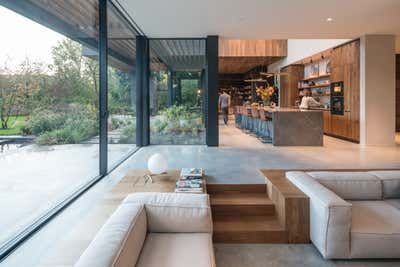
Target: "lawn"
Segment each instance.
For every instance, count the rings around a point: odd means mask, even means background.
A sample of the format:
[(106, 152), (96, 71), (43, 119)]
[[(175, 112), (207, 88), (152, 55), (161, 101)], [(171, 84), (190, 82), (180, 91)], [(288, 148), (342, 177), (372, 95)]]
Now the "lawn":
[(8, 123), (9, 128), (8, 129), (4, 129), (0, 128), (0, 136), (15, 135), (20, 135), (21, 133), (21, 131), (24, 126), (26, 122), (26, 116), (11, 116)]

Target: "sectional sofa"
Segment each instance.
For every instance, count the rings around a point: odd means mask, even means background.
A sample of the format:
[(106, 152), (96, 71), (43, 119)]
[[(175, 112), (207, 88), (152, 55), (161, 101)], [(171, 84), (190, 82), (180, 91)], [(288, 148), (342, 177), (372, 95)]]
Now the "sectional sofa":
[(101, 229), (75, 265), (77, 267), (124, 267), (128, 266), (145, 267), (155, 266), (172, 267), (215, 267), (212, 239), (212, 221), (208, 195), (204, 194), (147, 193), (136, 193), (128, 196)]
[(286, 177), (310, 198), (310, 236), (312, 242), (325, 259), (368, 258), (400, 258), (400, 171), (368, 171), (364, 172), (330, 171), (321, 171), (303, 172), (295, 171), (286, 173)]

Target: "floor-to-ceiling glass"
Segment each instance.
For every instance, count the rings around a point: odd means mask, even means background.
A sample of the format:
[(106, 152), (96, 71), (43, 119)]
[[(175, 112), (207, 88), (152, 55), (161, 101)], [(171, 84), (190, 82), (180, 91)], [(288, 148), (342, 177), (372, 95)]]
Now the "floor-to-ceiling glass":
[(107, 17), (108, 65), (108, 164), (109, 168), (116, 164), (133, 150), (136, 149), (136, 53), (136, 37), (137, 33), (116, 8), (110, 0), (107, 5)]
[(149, 83), (150, 97), (150, 144), (205, 144), (205, 129), (203, 108), (204, 98), (204, 85), (205, 79), (204, 75), (205, 63), (205, 39), (150, 39), (150, 79)]
[[(108, 171), (135, 150), (136, 112), (136, 30), (116, 7), (114, 1), (85, 0), (65, 1), (30, 0), (22, 1), (0, 0), (0, 33), (2, 37), (0, 53), (0, 227), (0, 254), (2, 258), (18, 240), (14, 238), (21, 233), (26, 234), (71, 200), (72, 197), (94, 183), (100, 176), (100, 157), (99, 143), (108, 144), (108, 150), (102, 156), (108, 153)], [(100, 21), (106, 21), (100, 16), (102, 3), (107, 5), (107, 70), (100, 74), (99, 51)], [(100, 93), (106, 91), (99, 88), (107, 88), (107, 140), (100, 138)], [(106, 87), (100, 85), (104, 77), (108, 77)]]
[(98, 98), (99, 83), (98, 60), (98, 8), (97, 1), (70, 1), (66, 6), (60, 1), (14, 1), (17, 13), (8, 8), (0, 6), (0, 34), (1, 38), (0, 61), (0, 212), (0, 247), (17, 234), (37, 220), (91, 179), (99, 175), (99, 146), (97, 137), (99, 133)]

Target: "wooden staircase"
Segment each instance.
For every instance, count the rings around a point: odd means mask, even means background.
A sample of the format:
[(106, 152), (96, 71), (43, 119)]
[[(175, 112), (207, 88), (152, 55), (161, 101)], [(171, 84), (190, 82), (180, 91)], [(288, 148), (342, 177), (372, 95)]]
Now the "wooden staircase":
[(213, 234), (213, 242), (218, 243), (309, 243), (309, 200), (305, 195), (285, 178), (283, 171), (270, 170), (261, 170), (265, 177), (266, 184), (207, 184), (207, 192), (210, 196), (211, 208), (212, 212), (214, 229)]
[(214, 229), (213, 238), (215, 243), (286, 243), (286, 231), (277, 218), (275, 211), (275, 205), (268, 197), (266, 189), (266, 184), (258, 184), (256, 185), (207, 185), (207, 190), (210, 195), (210, 199), (214, 225)]

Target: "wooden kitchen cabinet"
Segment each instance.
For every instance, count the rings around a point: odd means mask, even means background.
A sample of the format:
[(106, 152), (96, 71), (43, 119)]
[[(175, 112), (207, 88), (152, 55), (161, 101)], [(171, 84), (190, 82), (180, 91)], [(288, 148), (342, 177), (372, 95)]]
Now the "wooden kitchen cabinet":
[(331, 82), (343, 81), (344, 91), (344, 115), (331, 115), (330, 122), (331, 129), (330, 134), (352, 141), (359, 142), (360, 125), (359, 121), (360, 113), (360, 69), (359, 56), (360, 52), (359, 48), (360, 44), (359, 40), (355, 40), (335, 48), (332, 50), (331, 59), (332, 68), (331, 75)]
[(323, 117), (324, 125), (323, 130), (325, 134), (332, 134), (331, 131), (331, 116), (330, 111), (323, 111)]
[(298, 83), (303, 79), (304, 75), (304, 65), (297, 64), (293, 64), (288, 66), (281, 69), (281, 72), (288, 74), (280, 76), (280, 107), (291, 107), (295, 106), (296, 100), (299, 100), (299, 94)]

